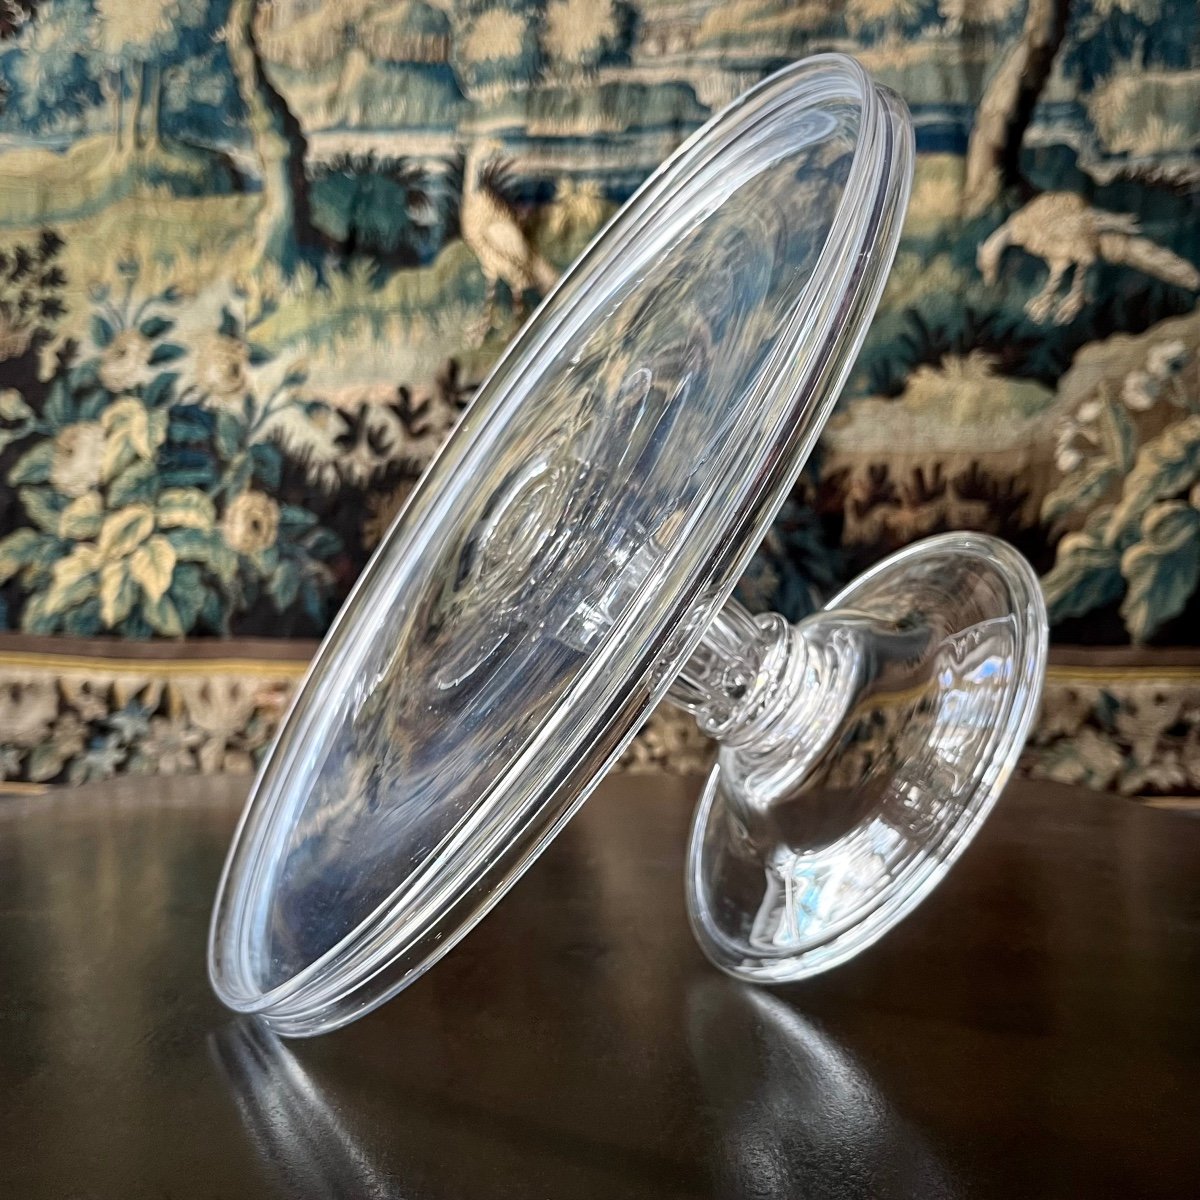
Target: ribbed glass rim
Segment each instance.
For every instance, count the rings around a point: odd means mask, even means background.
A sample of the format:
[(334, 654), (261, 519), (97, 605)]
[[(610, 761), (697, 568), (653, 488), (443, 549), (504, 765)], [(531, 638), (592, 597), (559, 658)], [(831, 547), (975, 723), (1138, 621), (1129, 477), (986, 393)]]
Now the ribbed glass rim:
[[(702, 126), (648, 179), (557, 284), (495, 366), (371, 558), (305, 675), (247, 800), (218, 887), (208, 945), (209, 978), (220, 999), (233, 1010), (260, 1014), (280, 1032), (299, 1036), (322, 1032), (360, 1016), (414, 980), (473, 927), (536, 858), (628, 744), (643, 719), (663, 695), (745, 567), (815, 444), (861, 344), (893, 259), (911, 184), (913, 151), (911, 123), (904, 105), (847, 56), (827, 53), (799, 61), (768, 77)], [(746, 134), (768, 122), (784, 122), (835, 101), (858, 103), (859, 136), (830, 230), (813, 272), (799, 289), (784, 337), (747, 396), (741, 420), (771, 399), (774, 419), (758, 436), (757, 472), (748, 472), (720, 509), (698, 502), (665, 566), (685, 564), (687, 582), (650, 624), (646, 605), (636, 606), (606, 635), (531, 748), (511, 763), (491, 791), (494, 797), (522, 786), (529, 815), (539, 799), (550, 814), (503, 838), (471, 844), (454, 870), (419, 880), (422, 918), (399, 921), (397, 896), (411, 902), (413, 890), (407, 883), (321, 956), (276, 987), (261, 992), (252, 981), (248, 915), (271, 867), (275, 821), (304, 780), (306, 746), (323, 716), (322, 694), (347, 683), (363, 651), (354, 647), (353, 629), (371, 607), (391, 602), (387, 582), (437, 529), (441, 483), (487, 451), (489, 427), (501, 425), (505, 398), (526, 387), (583, 316), (593, 312), (611, 279), (622, 280), (620, 256), (629, 238), (666, 239), (697, 200), (695, 182), (701, 169), (741, 155)], [(583, 706), (590, 718), (548, 746), (572, 706)], [(458, 913), (467, 891), (475, 907)], [(775, 374), (791, 381), (783, 390), (775, 384)], [(557, 807), (544, 803), (553, 788)]]

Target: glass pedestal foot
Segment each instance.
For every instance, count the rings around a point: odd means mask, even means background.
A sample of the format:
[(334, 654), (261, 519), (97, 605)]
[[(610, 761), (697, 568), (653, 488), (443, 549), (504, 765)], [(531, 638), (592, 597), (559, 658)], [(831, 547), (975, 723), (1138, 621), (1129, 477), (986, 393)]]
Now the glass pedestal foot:
[(1030, 566), (1005, 543), (979, 534), (948, 534), (914, 544), (860, 577), (819, 613), (793, 626), (774, 614), (752, 618), (735, 604), (726, 607), (671, 691), (672, 699), (695, 713), (702, 728), (720, 740), (719, 759), (704, 789), (691, 835), (687, 880), (690, 917), (699, 943), (714, 963), (736, 977), (761, 982), (785, 982), (814, 974), (846, 960), (882, 936), (934, 887), (979, 828), (1015, 765), (1040, 699), (1048, 632), (1041, 591)]

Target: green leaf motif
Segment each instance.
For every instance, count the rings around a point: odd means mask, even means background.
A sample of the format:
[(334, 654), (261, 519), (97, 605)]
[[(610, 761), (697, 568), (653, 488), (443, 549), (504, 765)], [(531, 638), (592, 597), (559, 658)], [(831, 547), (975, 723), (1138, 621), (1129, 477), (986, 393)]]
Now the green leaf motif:
[(1133, 641), (1143, 642), (1166, 622), (1185, 608), (1200, 579), (1200, 512), (1181, 502), (1169, 502), (1156, 506), (1147, 513), (1144, 525), (1146, 540), (1127, 548), (1121, 559), (1121, 570), (1129, 584), (1121, 611)]
[(1109, 460), (1100, 460), (1068, 474), (1064, 480), (1044, 498), (1041, 513), (1042, 520), (1051, 525), (1072, 514), (1087, 510), (1101, 498), (1118, 477), (1118, 472)]
[(1124, 547), (1132, 540), (1143, 516), (1154, 502), (1174, 496), (1197, 481), (1200, 476), (1200, 414), (1193, 414), (1172, 425), (1142, 447), (1125, 482), (1121, 498), (1113, 514), (1106, 540), (1112, 546)]
[(1057, 622), (1070, 617), (1079, 616), (1110, 603), (1121, 595), (1124, 587), (1118, 554), (1093, 534), (1077, 533), (1065, 536), (1059, 544), (1055, 565), (1041, 581), (1051, 622)]
[(72, 421), (74, 416), (71, 394), (64, 378), (60, 376), (53, 380), (47, 392), (46, 402), (43, 406), (43, 417), (52, 428), (58, 429)]
[(157, 508), (157, 523), (162, 529), (181, 528), (195, 529), (208, 532), (213, 529), (216, 518), (215, 506), (209, 496), (195, 488), (168, 488), (160, 495)]
[(144, 388), (143, 397), (147, 405), (156, 407), (170, 403), (174, 396), (174, 388), (179, 376), (177, 372), (161, 372)]
[(186, 349), (178, 344), (165, 342), (157, 345), (153, 350), (148, 360), (148, 365), (155, 366), (178, 360), (186, 354)]
[(31, 564), (45, 539), (44, 535), (30, 528), (26, 527), (17, 530), (0, 540), (0, 584), (4, 583), (24, 567)]
[(49, 586), (53, 568), (63, 555), (72, 549), (71, 543), (66, 543), (60, 538), (39, 533), (35, 535), (39, 540), (37, 545), (28, 552), (26, 565), (21, 571), (21, 581), (29, 592), (39, 592)]
[(101, 470), (103, 479), (111, 480), (136, 458), (151, 460), (165, 433), (165, 423), (160, 421), (152, 423), (150, 412), (142, 402), (132, 397), (125, 397), (104, 411), (101, 421), (106, 434)]
[(120, 627), (121, 636), (135, 640), (145, 640), (151, 638), (155, 632), (140, 613), (134, 611), (122, 623)]
[(113, 342), (115, 334), (112, 325), (106, 318), (98, 314), (93, 314), (91, 321), (91, 333), (94, 343), (101, 349), (106, 348)]
[(202, 444), (207, 441), (212, 433), (213, 421), (211, 413), (192, 405), (179, 405), (169, 410), (170, 428), (169, 439), (173, 444), (184, 445)]
[(304, 544), (312, 556), (319, 559), (327, 559), (339, 553), (342, 548), (341, 538), (333, 530), (318, 528), (305, 538)]
[(170, 488), (211, 487), (216, 481), (216, 473), (212, 462), (203, 460), (192, 464), (169, 465), (163, 466), (160, 471), (160, 482)]
[(76, 546), (72, 553), (59, 560), (54, 567), (51, 587), (42, 597), (42, 610), (46, 616), (56, 616), (97, 594), (97, 572), (100, 566), (100, 558), (95, 546), (84, 543)]
[(252, 475), (252, 460), (248, 454), (240, 454), (231, 462), (229, 467), (222, 477), (223, 482), (227, 491), (230, 495), (235, 496), (248, 489)]
[(173, 328), (174, 322), (160, 316), (152, 316), (142, 322), (139, 327), (139, 332), (148, 339), (154, 339)]
[(86, 541), (98, 536), (104, 516), (103, 504), (99, 495), (94, 492), (90, 492), (69, 504), (60, 515), (58, 532), (62, 537), (77, 541)]
[(130, 575), (141, 587), (150, 603), (157, 603), (166, 592), (171, 583), (176, 561), (175, 551), (167, 538), (157, 533), (135, 550), (129, 561)]
[(223, 633), (228, 633), (229, 623), (227, 611), (221, 596), (218, 592), (210, 588), (204, 588), (199, 618), (207, 628), (214, 632)]
[(91, 637), (100, 633), (103, 627), (100, 611), (100, 603), (98, 597), (90, 596), (64, 614), (61, 621), (62, 631), (72, 636)]
[(283, 504), (280, 508), (279, 526), (281, 531), (286, 530), (294, 533), (310, 528), (317, 523), (318, 518), (314, 513), (300, 506), (289, 504)]
[(49, 480), (55, 449), (53, 441), (47, 440), (35, 446), (24, 454), (14, 465), (8, 475), (8, 482), (15, 487), (22, 484), (41, 483)]
[(301, 581), (301, 570), (294, 560), (285, 559), (279, 563), (270, 581), (268, 590), (276, 609), (281, 612), (288, 610), (295, 602), (299, 593)]
[(1170, 552), (1183, 548), (1196, 538), (1200, 520), (1200, 513), (1182, 501), (1170, 501), (1154, 505), (1145, 515), (1142, 522), (1143, 539), (1165, 552)]
[(166, 637), (183, 637), (184, 630), (179, 611), (168, 596), (164, 595), (156, 603), (148, 603), (144, 608), (144, 616), (156, 633)]
[(246, 554), (245, 557), (262, 578), (267, 579), (273, 575), (279, 563), (279, 551), (277, 546), (273, 545), (264, 549)]
[(153, 501), (159, 485), (158, 473), (155, 464), (151, 461), (137, 460), (127, 467), (109, 484), (106, 494), (109, 505), (113, 507), (123, 507), (139, 501), (144, 502)]
[(277, 445), (266, 442), (260, 442), (251, 447), (249, 451), (253, 466), (253, 474), (265, 489), (272, 491), (279, 487), (282, 479), (283, 461), (282, 453)]
[(228, 460), (236, 454), (244, 442), (246, 432), (245, 427), (238, 417), (228, 411), (220, 410), (216, 417), (216, 447), (222, 458)]
[(206, 563), (210, 560), (215, 537), (194, 529), (177, 528), (171, 530), (167, 536), (179, 560)]
[(118, 561), (105, 564), (101, 570), (99, 594), (100, 604), (100, 613), (103, 624), (110, 629), (115, 627), (130, 614), (136, 599), (136, 589), (127, 563)]
[(227, 589), (231, 589), (236, 581), (238, 569), (238, 556), (214, 533), (206, 533), (196, 529), (174, 528), (166, 536), (175, 552), (178, 560), (184, 562), (196, 562), (208, 567)]
[(88, 359), (73, 367), (67, 372), (67, 382), (70, 389), (76, 395), (98, 391), (107, 398), (107, 393), (99, 379), (99, 361), (95, 359)]
[(55, 615), (47, 611), (46, 601), (48, 593), (43, 592), (32, 597), (25, 606), (21, 619), (21, 627), (26, 632), (38, 634), (54, 633), (58, 623)]
[(99, 419), (111, 400), (111, 396), (105, 390), (98, 390), (87, 393), (79, 402), (77, 416), (80, 421), (94, 421)]
[(62, 514), (66, 507), (66, 499), (49, 490), (32, 487), (21, 487), (18, 493), (23, 507), (30, 518), (38, 527), (48, 533), (59, 535)]
[(146, 504), (133, 504), (113, 513), (105, 519), (99, 537), (99, 550), (102, 557), (109, 561), (128, 558), (153, 532), (155, 523), (153, 510)]
[(201, 569), (196, 563), (182, 563), (177, 565), (168, 594), (179, 614), (181, 623), (186, 633), (190, 632), (195, 625), (205, 599), (207, 589), (203, 586)]

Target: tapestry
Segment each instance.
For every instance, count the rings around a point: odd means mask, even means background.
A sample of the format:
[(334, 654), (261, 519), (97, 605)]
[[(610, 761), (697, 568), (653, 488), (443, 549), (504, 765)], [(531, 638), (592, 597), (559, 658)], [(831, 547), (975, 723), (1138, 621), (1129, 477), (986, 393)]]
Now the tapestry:
[[(531, 306), (653, 169), (714, 112), (764, 75), (809, 52), (845, 50), (910, 103), (919, 153), (911, 210), (880, 312), (822, 444), (740, 588), (745, 602), (799, 616), (880, 556), (933, 531), (976, 528), (1010, 539), (1040, 571), (1058, 646), (1099, 647), (1120, 660), (1108, 674), (1051, 688), (1033, 751), (1042, 771), (1140, 795), (1200, 792), (1200, 672), (1194, 666), (1200, 577), (1200, 10), (1193, 0), (491, 0), (0, 0), (0, 630), (0, 778), (27, 783), (69, 781), (126, 771), (249, 769), (268, 740), (287, 686), (263, 685), (253, 670), (204, 677), (210, 641), (244, 663), (246, 638), (317, 639), (432, 455)], [(179, 662), (137, 685), (68, 667), (80, 638), (116, 659), (148, 642)], [(687, 760), (692, 742), (659, 721), (631, 754), (639, 761)]]
[[(0, 791), (42, 791), (51, 781), (81, 784), (127, 774), (253, 773), (262, 761), (315, 648), (315, 643), (253, 641), (192, 643), (185, 658), (166, 643), (127, 645), (123, 656), (114, 655), (112, 643), (60, 639), (52, 646), (0, 650)], [(1042, 715), (1018, 768), (1024, 775), (1146, 798), (1174, 807), (1200, 810), (1200, 656), (1192, 653), (1187, 664), (1053, 663), (1049, 669)], [(664, 704), (651, 717), (618, 764), (625, 771), (699, 775), (711, 767), (715, 751), (690, 714)]]

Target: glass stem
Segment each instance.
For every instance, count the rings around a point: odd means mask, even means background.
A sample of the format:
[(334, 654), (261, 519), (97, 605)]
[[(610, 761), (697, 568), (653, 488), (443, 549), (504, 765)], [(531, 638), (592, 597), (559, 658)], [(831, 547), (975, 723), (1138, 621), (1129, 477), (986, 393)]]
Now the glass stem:
[(851, 711), (864, 700), (911, 685), (913, 673), (923, 669), (938, 632), (923, 618), (894, 623), (850, 609), (822, 610), (793, 625), (775, 612), (754, 616), (732, 599), (724, 605), (667, 694), (670, 701), (694, 714), (700, 729), (719, 743), (721, 764), (727, 787), (748, 816), (787, 799), (839, 743), (852, 724)]
[(862, 675), (860, 624), (849, 613), (820, 612), (793, 626), (775, 612), (754, 616), (733, 599), (725, 604), (667, 694), (670, 701), (694, 714), (702, 732), (720, 742), (723, 768), (756, 781), (754, 804), (770, 803), (779, 788), (793, 786), (828, 747), (843, 722)]

